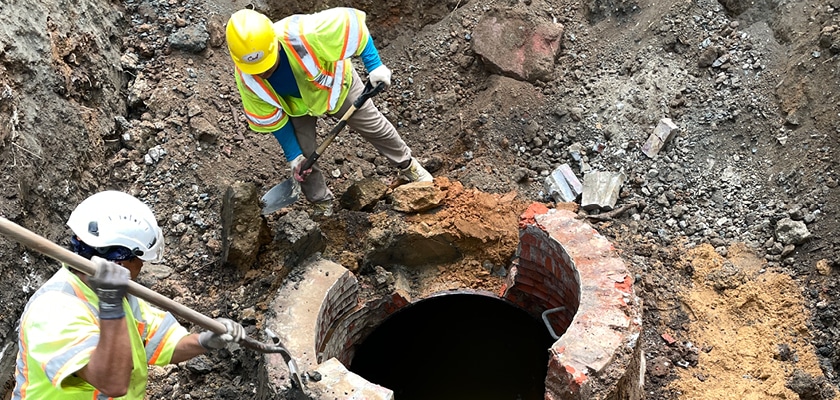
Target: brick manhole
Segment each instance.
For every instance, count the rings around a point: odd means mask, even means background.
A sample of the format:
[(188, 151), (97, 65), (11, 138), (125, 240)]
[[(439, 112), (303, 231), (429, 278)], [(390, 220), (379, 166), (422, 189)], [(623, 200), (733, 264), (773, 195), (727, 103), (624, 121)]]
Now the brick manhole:
[[(498, 293), (466, 290), (444, 291), (413, 300), (397, 290), (372, 300), (360, 301), (357, 276), (339, 264), (319, 258), (307, 264), (301, 282), (280, 290), (271, 306), (275, 316), (267, 322), (297, 358), (301, 369), (314, 376), (305, 385), (310, 398), (408, 399), (415, 398), (459, 398), (459, 393), (489, 393), (481, 398), (564, 399), (643, 399), (644, 361), (639, 340), (641, 329), (641, 302), (634, 292), (632, 275), (609, 241), (570, 211), (548, 210), (536, 203), (523, 216), (520, 222), (520, 242), (515, 259)], [(293, 391), (284, 362), (271, 354), (265, 360), (259, 398), (278, 398)], [(513, 349), (521, 358), (506, 353)], [(414, 382), (403, 375), (414, 375)]]

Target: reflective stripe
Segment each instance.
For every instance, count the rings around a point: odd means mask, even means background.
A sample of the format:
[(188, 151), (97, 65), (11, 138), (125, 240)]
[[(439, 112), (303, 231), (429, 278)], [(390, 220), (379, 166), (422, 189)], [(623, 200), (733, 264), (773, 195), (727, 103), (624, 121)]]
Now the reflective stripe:
[(295, 59), (302, 65), (309, 78), (313, 80), (317, 85), (322, 85), (324, 89), (328, 89), (332, 82), (330, 77), (320, 77), (322, 68), (311, 54), (312, 53), (307, 44), (302, 37), (300, 22), (300, 15), (294, 15), (288, 19), (286, 27), (286, 33), (284, 36), (289, 47), (294, 50)]
[(172, 315), (167, 313), (163, 320), (154, 332), (149, 332), (149, 334), (145, 348), (146, 350), (148, 364), (155, 364), (160, 354), (164, 347), (162, 344), (167, 342), (169, 338), (175, 331), (175, 330), (179, 325), (177, 321)]
[(69, 361), (79, 356), (92, 353), (99, 341), (99, 335), (92, 335), (77, 343), (75, 343), (63, 353), (55, 355), (47, 364), (42, 367), (48, 379), (52, 382), (53, 386), (58, 387), (57, 377), (62, 376), (66, 376), (66, 374), (62, 374), (63, 370), (67, 368)]
[[(262, 100), (281, 110), (282, 108), (279, 102), (267, 88), (262, 80), (258, 81), (253, 75), (243, 73), (241, 70), (237, 69), (237, 72), (245, 85)], [(280, 118), (282, 118), (281, 114)]]
[[(358, 51), (361, 44), (362, 34), (359, 24), (358, 15), (352, 11), (346, 13), (347, 21), (347, 28), (346, 30), (344, 48), (342, 52), (342, 59), (350, 58)], [(341, 76), (338, 72), (336, 76)]]
[(257, 115), (245, 109), (246, 118), (254, 124), (258, 126), (271, 127), (280, 121), (285, 118), (286, 114), (272, 92), (267, 88), (264, 80), (259, 79), (252, 75), (243, 73), (240, 69), (236, 69), (244, 85), (252, 92), (265, 102), (275, 107), (275, 110), (267, 116)]
[[(26, 357), (17, 357), (16, 369), (15, 373), (16, 383), (12, 399), (19, 400), (26, 396), (27, 389), (29, 385), (28, 377), (29, 375), (29, 368)], [(22, 330), (18, 328), (19, 334), (19, 351), (23, 354), (28, 353), (28, 344), (25, 342)]]
[(285, 115), (281, 108), (276, 108), (273, 113), (266, 117), (260, 117), (246, 110), (245, 109), (246, 118), (250, 121), (255, 125), (269, 127), (275, 124), (283, 119)]
[(318, 62), (317, 58), (313, 57), (311, 47), (303, 36), (300, 21), (300, 15), (289, 17), (285, 29), (285, 42), (293, 51), (293, 55), (315, 85), (329, 91), (328, 110), (336, 110), (344, 81), (345, 64), (343, 60), (353, 55), (359, 49), (361, 38), (361, 31), (358, 18), (354, 12), (349, 11), (345, 14), (348, 23), (347, 36), (341, 53), (342, 57), (335, 63), (336, 69), (333, 74), (329, 74)]
[(337, 107), (337, 104), (341, 94), (341, 89), (344, 79), (345, 67), (346, 63), (342, 62), (338, 62), (336, 65), (336, 76), (340, 77), (340, 79), (336, 80), (336, 83), (330, 91), (329, 104), (329, 109), (334, 111)]

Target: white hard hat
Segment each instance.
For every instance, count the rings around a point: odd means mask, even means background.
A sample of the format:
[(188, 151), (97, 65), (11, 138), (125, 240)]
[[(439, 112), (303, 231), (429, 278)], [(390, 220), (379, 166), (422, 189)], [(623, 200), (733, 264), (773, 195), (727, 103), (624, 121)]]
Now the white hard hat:
[(114, 246), (119, 246), (131, 251), (131, 254), (145, 261), (158, 262), (162, 259), (164, 247), (164, 240), (163, 235), (150, 208), (138, 199), (126, 193), (117, 191), (103, 191), (90, 196), (79, 204), (71, 214), (67, 222), (70, 228), (81, 241), (91, 247), (98, 249), (104, 249)]

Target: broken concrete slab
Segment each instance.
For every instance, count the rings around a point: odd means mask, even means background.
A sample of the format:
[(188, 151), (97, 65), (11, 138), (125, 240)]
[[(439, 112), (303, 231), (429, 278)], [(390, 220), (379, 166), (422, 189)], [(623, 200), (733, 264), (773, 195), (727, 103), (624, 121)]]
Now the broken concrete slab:
[(393, 391), (370, 382), (358, 375), (349, 371), (341, 362), (334, 358), (330, 359), (320, 365), (314, 370), (321, 376), (318, 381), (309, 381), (306, 386), (311, 391), (310, 398), (321, 400), (333, 399), (356, 400), (391, 400), (395, 397)]
[[(319, 258), (315, 258), (302, 265), (295, 282), (283, 286), (277, 293), (270, 306), (270, 316), (266, 319), (265, 326), (273, 331), (295, 360), (300, 371), (305, 372), (316, 368), (318, 364), (317, 341), (325, 335), (321, 320), (322, 308), (329, 293), (335, 285), (346, 286), (350, 289), (341, 292), (349, 295), (354, 299), (358, 296), (357, 279), (350, 271), (337, 263)], [(275, 394), (281, 394), (291, 390), (292, 384), (287, 367), (280, 354), (265, 354), (266, 389)], [(345, 309), (333, 310), (337, 315), (349, 311)], [(355, 304), (355, 300), (351, 300), (346, 304)]]
[(600, 171), (592, 171), (584, 175), (583, 191), (581, 201), (581, 207), (586, 211), (597, 210), (608, 211), (613, 209), (619, 197), (620, 189), (627, 176), (623, 173), (616, 173)]
[(568, 164), (562, 164), (547, 177), (544, 184), (546, 191), (552, 198), (556, 202), (572, 202), (576, 201), (583, 191), (582, 185)]
[(642, 147), (642, 152), (650, 158), (654, 158), (679, 129), (676, 124), (674, 124), (672, 120), (668, 118), (664, 118), (659, 121), (657, 126)]

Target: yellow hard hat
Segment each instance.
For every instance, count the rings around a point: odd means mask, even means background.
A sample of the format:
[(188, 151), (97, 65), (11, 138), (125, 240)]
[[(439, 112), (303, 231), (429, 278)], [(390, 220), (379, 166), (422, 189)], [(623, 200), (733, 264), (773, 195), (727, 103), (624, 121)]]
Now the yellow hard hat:
[(265, 72), (275, 65), (278, 55), (278, 46), (272, 23), (268, 17), (256, 11), (249, 9), (243, 9), (234, 13), (229, 20), (226, 27), (226, 39), (231, 56), (237, 67), (247, 74), (255, 75)]

